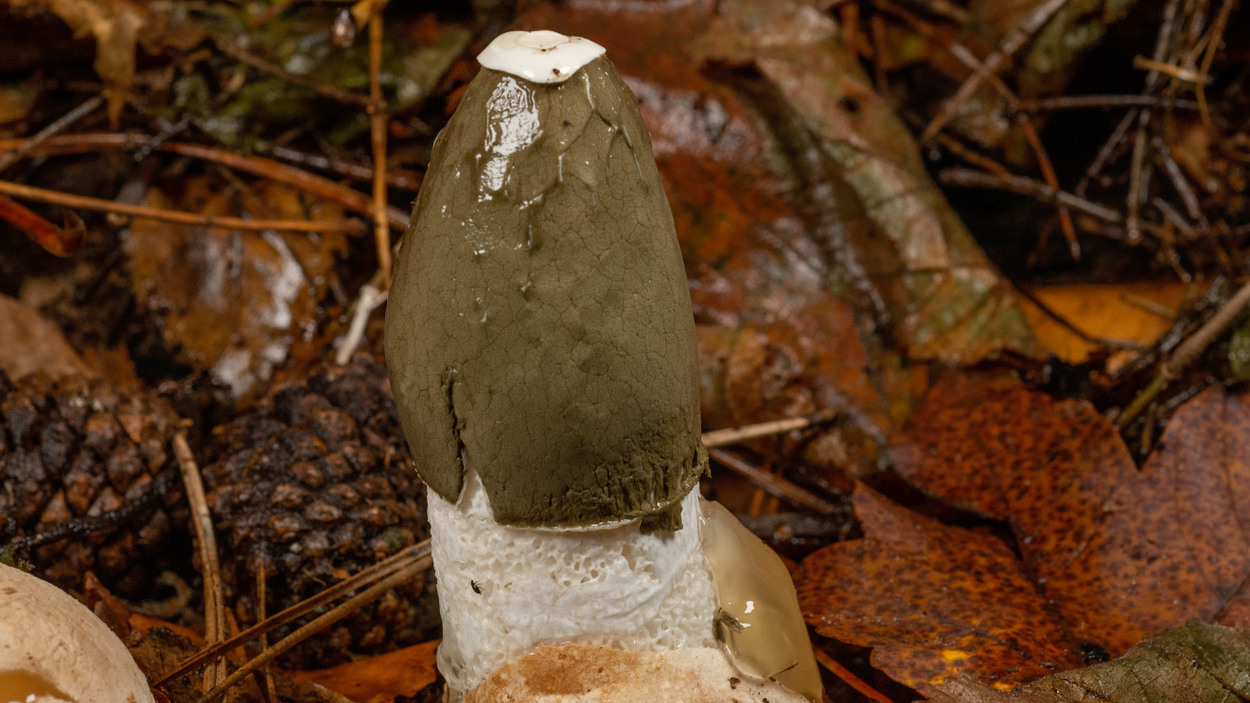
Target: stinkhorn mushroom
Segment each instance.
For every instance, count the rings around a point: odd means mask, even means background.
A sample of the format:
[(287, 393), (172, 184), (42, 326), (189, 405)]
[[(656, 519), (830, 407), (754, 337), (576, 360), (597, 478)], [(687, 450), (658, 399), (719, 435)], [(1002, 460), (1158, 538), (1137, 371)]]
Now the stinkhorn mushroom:
[[(821, 683), (789, 575), (780, 559), (717, 504), (701, 501), (697, 482), (708, 466), (700, 430), (695, 330), (682, 259), (671, 215), (636, 100), (594, 41), (542, 31), (503, 33), (478, 56), (482, 66), (438, 140), (398, 259), (387, 315), (386, 351), (395, 395), (416, 468), (430, 488), (429, 515), (444, 632), (437, 659), (453, 700), (496, 700), (489, 691), (510, 690), (501, 700), (571, 700), (593, 688), (602, 700), (630, 700), (643, 682), (682, 693), (666, 700), (703, 700), (709, 696), (771, 702), (819, 700)], [(616, 683), (595, 678), (620, 669)]]
[(15, 568), (0, 563), (0, 703), (150, 703), (154, 700), (146, 679), (125, 646), (111, 630), (85, 606), (57, 587)]

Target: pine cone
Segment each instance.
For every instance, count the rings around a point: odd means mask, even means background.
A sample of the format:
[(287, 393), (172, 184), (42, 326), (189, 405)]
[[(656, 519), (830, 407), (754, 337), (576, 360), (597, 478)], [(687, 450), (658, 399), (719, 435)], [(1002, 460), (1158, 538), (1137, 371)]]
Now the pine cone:
[[(266, 613), (270, 615), (316, 594), (352, 574), (428, 537), (423, 486), (411, 466), (383, 363), (361, 353), (346, 367), (321, 366), (306, 379), (277, 386), (258, 406), (216, 430), (216, 461), (203, 469), (222, 557), (222, 576), (239, 619), (249, 625), (257, 620), (256, 575), (263, 561), (266, 578)], [(425, 583), (419, 579), (391, 592), (292, 651), (285, 660), (286, 665), (310, 668), (346, 661), (348, 652), (375, 653), (423, 638), (434, 623), (422, 595)]]
[(144, 393), (122, 394), (106, 382), (71, 379), (55, 382), (38, 373), (14, 383), (0, 371), (0, 552), (18, 559), (30, 559), (38, 575), (66, 589), (81, 590), (84, 574), (93, 571), (110, 590), (130, 598), (151, 597), (159, 571), (178, 566), (178, 556), (189, 553), (187, 539), (170, 531), (170, 524), (185, 524), (185, 510), (170, 442), (178, 426), (178, 416), (164, 400)]

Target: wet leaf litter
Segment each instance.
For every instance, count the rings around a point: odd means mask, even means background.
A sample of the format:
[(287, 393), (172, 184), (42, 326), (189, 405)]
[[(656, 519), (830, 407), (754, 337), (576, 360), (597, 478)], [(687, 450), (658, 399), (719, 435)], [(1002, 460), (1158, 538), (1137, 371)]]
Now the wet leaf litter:
[[(601, 41), (639, 103), (673, 213), (695, 315), (702, 430), (740, 430), (714, 453), (704, 492), (729, 506), (790, 560), (834, 700), (989, 699), (987, 689), (1023, 685), (1018, 697), (1072, 684), (1112, 701), (1147, 671), (1161, 683), (1142, 697), (1199, 689), (1209, 701), (1237, 695), (1238, 658), (1205, 659), (1194, 676), (1174, 667), (1195, 652), (1234, 650), (1244, 618), (1240, 532), (1244, 316), (1239, 301), (1245, 229), (1238, 103), (1244, 15), (1233, 3), (1214, 3), (1205, 15), (1182, 3), (1128, 3), (1104, 14), (1056, 0), (993, 10), (967, 3), (687, 4), (672, 9), (539, 3), (520, 14), (484, 3), (440, 14), (362, 2), (347, 14), (359, 29), (352, 49), (330, 49), (335, 13), (314, 5), (172, 16), (141, 3), (119, 6), (77, 41), (86, 7), (8, 14), (42, 45), (0, 61), (15, 80), (0, 95), (0, 180), (24, 211), (0, 208), (0, 290), (11, 302), (0, 364), (10, 377), (0, 455), (0, 494), (47, 496), (33, 522), (0, 524), (0, 551), (73, 592), (88, 593), (74, 568), (52, 576), (50, 554), (67, 554), (184, 635), (202, 627), (201, 565), (165, 543), (190, 540), (180, 482), (134, 471), (131, 421), (111, 444), (76, 416), (121, 418), (109, 397), (123, 397), (145, 417), (171, 407), (206, 473), (227, 444), (269, 467), (299, 454), (360, 496), (341, 534), (369, 557), (322, 574), (299, 567), (312, 593), (375, 563), (384, 580), (412, 566), (424, 507), (372, 510), (376, 465), (392, 483), (404, 439), (348, 398), (325, 396), (326, 362), (361, 346), (379, 364), (385, 335), (376, 301), (389, 297), (376, 244), (338, 226), (402, 228), (437, 134), (477, 70), (474, 56), (503, 29), (549, 29)], [(346, 619), (325, 629), (310, 669), (418, 641), (413, 679), (348, 695), (396, 701), (432, 683), (433, 592), (387, 607), (387, 625), (371, 636)], [(269, 553), (297, 554), (329, 513), (295, 474), (264, 485), (259, 470), (229, 479), (262, 501), (264, 518), (292, 514), (259, 531)], [(294, 684), (274, 668), (232, 695), (282, 699)], [(384, 168), (376, 169), (376, 120), (362, 119), (373, 82), (383, 100)], [(226, 603), (244, 628), (257, 614), (254, 582)], [(265, 568), (267, 616), (279, 610), (283, 577)], [(76, 252), (46, 246), (75, 229), (82, 220), (83, 243)], [(117, 544), (156, 545), (153, 560), (134, 563)], [(174, 229), (142, 216), (206, 217)], [(298, 419), (266, 415), (299, 395)], [(376, 463), (349, 445), (345, 414)], [(195, 648), (144, 635), (181, 659)], [(388, 387), (354, 385), (371, 398), (387, 397)], [(248, 448), (224, 437), (271, 437)], [(221, 536), (240, 518), (221, 512)]]

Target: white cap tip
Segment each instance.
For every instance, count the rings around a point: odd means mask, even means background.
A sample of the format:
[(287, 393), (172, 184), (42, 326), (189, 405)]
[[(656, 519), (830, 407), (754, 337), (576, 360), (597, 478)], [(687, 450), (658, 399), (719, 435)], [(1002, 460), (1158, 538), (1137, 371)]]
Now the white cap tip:
[(556, 83), (565, 81), (586, 64), (605, 53), (604, 47), (592, 41), (579, 37), (571, 37), (549, 30), (532, 31), (512, 31), (501, 34), (478, 55), (477, 59), (483, 67), (507, 73), (537, 83)]

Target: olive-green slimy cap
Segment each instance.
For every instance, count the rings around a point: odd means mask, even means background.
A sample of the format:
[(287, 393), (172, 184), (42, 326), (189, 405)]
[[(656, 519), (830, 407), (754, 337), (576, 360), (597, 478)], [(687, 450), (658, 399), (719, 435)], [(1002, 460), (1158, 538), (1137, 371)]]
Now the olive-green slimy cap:
[(697, 482), (707, 463), (700, 436), (695, 332), (684, 269), (670, 211), (653, 158), (650, 139), (633, 96), (605, 57), (595, 54), (559, 82), (539, 83), (488, 66), (471, 82), (449, 124), (440, 135), (398, 259), (388, 306), (386, 348), (393, 388), (416, 468), (429, 486), (447, 501), (459, 499), (467, 466), (479, 474), (496, 520), (502, 524), (553, 528), (583, 526), (637, 518), (663, 519)]

